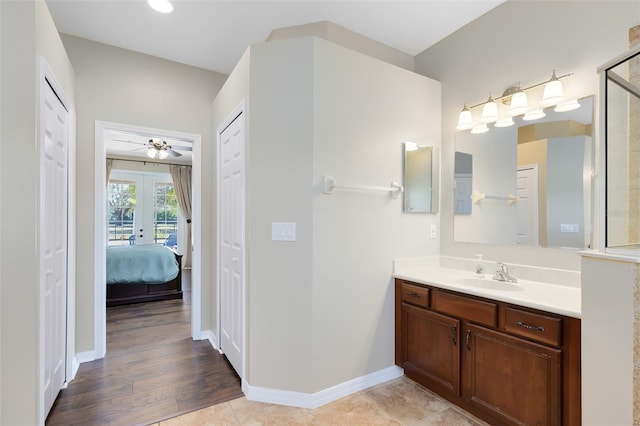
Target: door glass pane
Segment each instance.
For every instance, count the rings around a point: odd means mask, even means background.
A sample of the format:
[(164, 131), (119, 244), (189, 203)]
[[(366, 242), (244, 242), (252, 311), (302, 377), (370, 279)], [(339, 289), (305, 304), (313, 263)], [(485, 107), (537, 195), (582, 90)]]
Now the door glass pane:
[(177, 248), (177, 202), (174, 188), (172, 183), (164, 182), (154, 182), (154, 243), (169, 246), (173, 248)]
[(110, 180), (108, 187), (108, 246), (135, 244), (134, 222), (136, 201), (136, 187), (135, 182), (120, 180)]

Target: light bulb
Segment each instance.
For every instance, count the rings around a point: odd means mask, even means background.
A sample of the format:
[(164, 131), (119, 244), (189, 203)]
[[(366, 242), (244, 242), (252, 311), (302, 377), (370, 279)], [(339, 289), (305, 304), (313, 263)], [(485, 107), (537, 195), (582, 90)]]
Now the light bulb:
[(167, 0), (148, 0), (147, 2), (151, 8), (158, 12), (167, 14), (173, 12), (174, 8), (172, 4)]

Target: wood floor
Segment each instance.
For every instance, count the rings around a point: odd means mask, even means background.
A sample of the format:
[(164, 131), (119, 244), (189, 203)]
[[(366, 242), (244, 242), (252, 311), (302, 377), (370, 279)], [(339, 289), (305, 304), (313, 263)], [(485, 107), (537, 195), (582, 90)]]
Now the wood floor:
[[(75, 378), (66, 389), (62, 390), (47, 418), (46, 425), (124, 425), (147, 424), (243, 396), (240, 387), (240, 380), (224, 356), (213, 350), (208, 341), (193, 341), (190, 336), (190, 291), (186, 291), (184, 300), (161, 301), (107, 308), (107, 356), (103, 359), (82, 364)], [(184, 273), (183, 288), (189, 288), (189, 275)]]

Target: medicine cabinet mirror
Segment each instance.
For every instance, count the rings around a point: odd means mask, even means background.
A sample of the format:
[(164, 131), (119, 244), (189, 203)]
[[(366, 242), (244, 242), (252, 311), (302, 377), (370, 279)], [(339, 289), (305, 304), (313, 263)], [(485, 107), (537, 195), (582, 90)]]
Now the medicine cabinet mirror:
[(403, 211), (407, 213), (437, 213), (439, 204), (438, 199), (439, 175), (439, 151), (437, 147), (429, 146), (406, 141), (403, 145), (403, 176), (404, 194)]
[(593, 129), (594, 101), (592, 96), (578, 100), (581, 108), (565, 112), (555, 112), (552, 107), (545, 110), (546, 117), (535, 121), (525, 121), (520, 117), (514, 117), (515, 126), (500, 128), (492, 127), (488, 133), (475, 134), (465, 131), (456, 133), (455, 151), (454, 241), (578, 249), (590, 248), (592, 237), (593, 198), (592, 171), (594, 162)]

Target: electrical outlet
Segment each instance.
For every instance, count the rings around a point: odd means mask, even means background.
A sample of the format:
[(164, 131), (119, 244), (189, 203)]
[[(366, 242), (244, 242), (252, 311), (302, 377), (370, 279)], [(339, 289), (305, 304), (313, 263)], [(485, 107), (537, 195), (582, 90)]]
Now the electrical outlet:
[(430, 236), (429, 234), (430, 239), (436, 239), (436, 226), (435, 224), (431, 224), (430, 227)]

